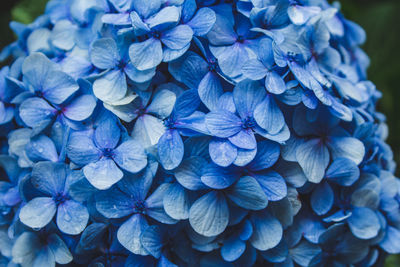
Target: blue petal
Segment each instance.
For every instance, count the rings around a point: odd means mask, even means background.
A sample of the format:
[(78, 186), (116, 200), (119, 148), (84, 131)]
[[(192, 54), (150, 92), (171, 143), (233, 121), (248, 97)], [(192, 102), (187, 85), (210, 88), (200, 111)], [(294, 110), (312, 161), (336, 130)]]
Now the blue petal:
[(144, 70), (151, 69), (159, 65), (163, 58), (163, 54), (161, 42), (158, 39), (151, 38), (141, 43), (134, 43), (130, 46), (129, 51), (129, 56), (131, 60), (133, 65), (139, 70)]
[(233, 26), (227, 18), (220, 15), (216, 15), (216, 21), (212, 29), (208, 32), (207, 37), (212, 45), (221, 46), (226, 45), (230, 45), (236, 42), (237, 36), (233, 28)]
[(246, 248), (246, 243), (239, 239), (234, 238), (230, 238), (230, 239), (224, 241), (223, 245), (221, 249), (221, 255), (225, 261), (230, 262), (232, 262), (238, 259), (244, 252)]
[(73, 257), (64, 241), (57, 235), (55, 234), (51, 234), (47, 239), (48, 245), (54, 255), (55, 259), (56, 262), (60, 264), (66, 264), (70, 263), (73, 259)]
[(222, 138), (227, 138), (232, 136), (236, 134), (242, 130), (242, 123), (241, 119), (234, 114), (228, 111), (224, 110), (219, 110), (217, 111), (212, 111), (206, 115), (205, 121), (207, 128), (213, 136), (216, 136)]
[(123, 191), (126, 195), (130, 196), (134, 199), (139, 200), (145, 200), (146, 197), (149, 191), (158, 168), (158, 164), (155, 159), (149, 158), (149, 162), (146, 168), (141, 172), (137, 174), (133, 175), (128, 175), (121, 180), (118, 184), (119, 189)]
[(261, 253), (262, 257), (263, 257), (270, 262), (276, 263), (283, 262), (284, 262), (287, 257), (289, 252), (287, 243), (283, 240), (274, 248), (268, 250)]
[(55, 146), (52, 140), (46, 136), (45, 135), (41, 135), (31, 139), (31, 141), (27, 144), (25, 148), (27, 155), (31, 160), (36, 162), (39, 161), (44, 161), (46, 160), (55, 162), (58, 161), (58, 154)]
[(30, 201), (24, 206), (22, 208), (19, 214), (19, 219), (20, 217), (21, 222), (32, 228), (41, 228), (47, 225), (51, 221), (54, 216), (56, 212), (56, 205), (52, 198), (44, 197), (37, 197)]
[(43, 96), (52, 103), (57, 104), (61, 104), (66, 100), (74, 93), (79, 89), (79, 86), (74, 79), (65, 73), (58, 71), (52, 71), (48, 75), (41, 85)]
[(227, 203), (224, 196), (217, 192), (210, 192), (197, 199), (190, 209), (189, 216), (189, 221), (191, 226), (197, 233), (208, 237), (217, 235), (223, 232), (227, 226), (229, 221), (229, 211)]
[(81, 233), (85, 228), (88, 222), (89, 218), (89, 214), (87, 208), (81, 204), (73, 200), (69, 200), (58, 206), (57, 213), (57, 220), (56, 218), (58, 228), (63, 232), (70, 235), (76, 235)]
[(290, 249), (290, 254), (295, 262), (299, 264), (301, 266), (309, 266), (312, 259), (321, 252), (321, 248), (317, 245), (309, 242), (303, 239), (300, 243), (293, 248)]
[(334, 200), (334, 193), (332, 189), (329, 185), (329, 184), (325, 182), (320, 184), (316, 187), (312, 193), (311, 198), (311, 206), (314, 211), (317, 215), (325, 215), (332, 207)]
[(102, 77), (98, 78), (93, 84), (93, 92), (96, 97), (101, 100), (105, 102), (112, 103), (122, 99), (126, 95), (127, 91), (127, 87), (126, 78), (125, 74), (119, 70), (114, 70), (109, 72)]
[(213, 161), (213, 162), (222, 167), (226, 167), (232, 164), (235, 160), (237, 156), (237, 148), (230, 143), (229, 141), (222, 139), (214, 139), (210, 142), (209, 147), (209, 152), (210, 156)]
[(330, 149), (333, 159), (339, 158), (347, 158), (354, 161), (357, 165), (360, 164), (364, 157), (365, 153), (365, 148), (363, 143), (359, 140), (355, 138), (351, 137), (331, 137), (327, 144)]
[(124, 70), (125, 74), (129, 77), (129, 79), (137, 83), (143, 83), (147, 82), (153, 78), (155, 76), (156, 72), (156, 68), (149, 69), (141, 71), (142, 70), (139, 70), (132, 65), (132, 63), (128, 63), (123, 70)]
[(164, 119), (170, 115), (174, 107), (176, 100), (176, 94), (173, 92), (169, 90), (161, 90), (155, 94), (151, 103), (147, 108), (147, 112), (149, 113), (156, 114), (159, 118)]
[(114, 184), (118, 182), (123, 177), (123, 173), (116, 165), (112, 159), (103, 158), (98, 161), (87, 165), (83, 169), (84, 175), (92, 185), (98, 189), (103, 190), (110, 188)]
[(231, 78), (236, 78), (242, 74), (241, 70), (245, 62), (249, 59), (249, 55), (245, 45), (237, 42), (231, 46), (226, 47), (219, 55), (215, 54), (218, 60), (218, 63), (222, 72), (226, 75)]
[(146, 214), (152, 218), (164, 224), (175, 224), (177, 221), (169, 216), (165, 211), (163, 203), (163, 199), (165, 195), (168, 188), (168, 184), (165, 183), (161, 185), (145, 200), (145, 205), (147, 208)]
[(96, 147), (91, 136), (85, 132), (73, 132), (70, 136), (67, 146), (67, 153), (69, 158), (76, 164), (80, 164), (85, 165), (91, 162), (96, 161), (100, 158), (101, 154), (100, 150)]
[[(26, 231), (25, 231), (17, 238), (13, 246), (12, 250), (12, 254), (13, 260), (15, 263), (19, 262), (23, 262), (27, 260), (32, 260), (33, 257), (32, 252), (32, 248), (37, 248), (40, 247), (40, 243), (41, 243), (39, 238), (34, 232)], [(35, 249), (34, 251), (36, 252), (39, 251)]]
[(267, 212), (263, 211), (265, 212), (261, 212), (253, 214), (251, 218), (251, 223), (252, 221), (254, 231), (250, 239), (250, 243), (257, 249), (263, 251), (270, 249), (278, 245), (282, 238), (283, 230), (281, 225), (278, 220)]
[(120, 61), (120, 57), (117, 45), (114, 39), (108, 38), (102, 38), (92, 43), (90, 51), (90, 58), (93, 65), (100, 69), (110, 69), (116, 67)]
[(189, 26), (185, 25), (180, 25), (172, 29), (163, 33), (160, 40), (161, 40), (163, 44), (167, 46), (169, 48), (175, 50), (184, 48), (187, 44), (191, 42), (193, 34), (192, 30)]
[(287, 187), (285, 181), (282, 177), (281, 175), (274, 171), (266, 171), (268, 172), (264, 172), (253, 175), (254, 177), (260, 185), (267, 197), (269, 201), (277, 201), (282, 199), (287, 196)]
[(201, 81), (198, 87), (198, 92), (199, 96), (202, 101), (207, 107), (209, 110), (213, 110), (217, 109), (219, 100), (221, 95), (223, 94), (223, 91), (221, 83), (217, 75), (216, 75), (212, 72), (208, 72)]
[(183, 118), (188, 116), (194, 113), (201, 102), (197, 93), (197, 90), (193, 89), (192, 89), (184, 91), (178, 98), (177, 98), (174, 109), (173, 113), (174, 118)]
[(260, 210), (265, 208), (268, 203), (268, 199), (263, 190), (257, 181), (253, 177), (247, 176), (243, 176), (245, 177), (240, 178), (238, 182), (228, 189), (228, 193), (227, 194), (230, 199), (239, 206), (246, 209), (253, 210)]
[(263, 78), (267, 75), (268, 71), (268, 69), (264, 66), (262, 62), (257, 59), (253, 59), (248, 61), (243, 65), (242, 69), (243, 75), (252, 80), (259, 80)]
[(188, 192), (178, 183), (173, 183), (168, 188), (163, 199), (163, 205), (166, 213), (172, 218), (178, 220), (184, 220), (188, 219), (189, 215), (190, 201)]
[(275, 71), (271, 71), (266, 74), (265, 84), (266, 88), (270, 93), (275, 94), (281, 94), (285, 92), (286, 90), (286, 85), (283, 78), (277, 73)]
[(233, 96), (236, 108), (241, 118), (244, 119), (248, 117), (253, 117), (253, 113), (260, 102), (265, 98), (266, 94), (265, 90), (261, 84), (256, 81), (245, 80), (237, 84), (233, 92)]
[(153, 30), (162, 31), (166, 31), (164, 30), (169, 29), (174, 26), (179, 22), (180, 16), (180, 10), (178, 7), (174, 6), (168, 6), (163, 8), (154, 15), (146, 20), (146, 24)]
[(142, 255), (148, 255), (148, 253), (142, 246), (140, 241), (140, 237), (143, 232), (148, 226), (146, 219), (142, 215), (137, 214), (134, 215), (120, 226), (117, 232), (117, 236), (118, 240), (121, 244), (123, 246), (131, 252), (135, 254)]
[(247, 167), (252, 170), (254, 171), (258, 171), (266, 169), (271, 167), (275, 164), (279, 157), (280, 153), (280, 148), (278, 144), (277, 143), (266, 140), (265, 140), (258, 143), (257, 152), (257, 153), (254, 159)]
[(354, 161), (344, 158), (336, 158), (331, 164), (326, 172), (326, 177), (331, 181), (343, 186), (350, 186), (359, 178), (360, 172), (359, 168), (358, 167), (354, 162)]
[(290, 19), (294, 24), (298, 25), (302, 25), (307, 22), (310, 18), (316, 15), (321, 12), (320, 8), (316, 6), (307, 6), (293, 5), (288, 8), (288, 14)]
[(107, 191), (100, 191), (95, 195), (96, 201), (96, 208), (101, 214), (107, 218), (121, 218), (133, 213), (134, 212), (133, 207), (134, 203), (132, 202), (138, 199), (132, 199), (126, 194), (115, 188), (113, 188)]
[(208, 71), (208, 65), (206, 61), (201, 57), (192, 51), (188, 51), (185, 55), (178, 59), (174, 61), (169, 63), (168, 69), (171, 74), (177, 81), (181, 82), (187, 86), (191, 89), (195, 89), (199, 86), (199, 82), (201, 81)]
[(103, 23), (108, 24), (116, 25), (120, 26), (127, 26), (131, 24), (130, 17), (128, 13), (118, 13), (116, 14), (104, 14), (101, 19)]
[(113, 159), (121, 168), (132, 173), (136, 173), (142, 170), (147, 164), (147, 156), (145, 152), (143, 147), (137, 142), (132, 140), (130, 140), (123, 143), (114, 150), (114, 155)]
[(153, 116), (144, 114), (146, 115), (141, 116), (137, 119), (133, 130), (131, 135), (133, 139), (139, 142), (146, 148), (156, 145), (161, 137), (165, 133), (166, 129), (163, 123), (163, 121)]
[(318, 139), (312, 139), (308, 141), (304, 141), (300, 144), (298, 146), (296, 150), (296, 157), (298, 161), (309, 181), (315, 183), (319, 183), (325, 175), (325, 170), (329, 163), (329, 152), (326, 146)]
[(184, 152), (184, 147), (182, 139), (177, 130), (167, 130), (164, 134), (160, 139), (158, 145), (158, 154), (161, 163), (166, 170), (171, 170), (179, 166), (183, 158)]
[(20, 116), (23, 122), (28, 126), (33, 128), (33, 127), (44, 124), (48, 125), (55, 116), (57, 111), (52, 107), (44, 100), (40, 98), (34, 97), (35, 98), (30, 98), (24, 101), (21, 105), (19, 109)]
[(276, 134), (283, 128), (285, 123), (285, 119), (282, 112), (279, 107), (276, 103), (274, 97), (268, 94), (263, 101), (259, 104), (257, 106), (254, 111), (254, 118), (259, 126), (261, 127), (269, 133), (273, 135)]
[(391, 254), (396, 254), (400, 253), (400, 241), (399, 243), (400, 237), (400, 231), (397, 229), (391, 226), (388, 226), (386, 230), (386, 233), (384, 238), (380, 243), (379, 245), (387, 252)]
[(91, 116), (96, 106), (96, 99), (91, 95), (83, 95), (81, 96), (76, 98), (70, 103), (67, 106), (63, 108), (63, 114), (69, 119), (76, 121), (81, 121), (85, 120)]
[(154, 257), (158, 259), (161, 255), (161, 251), (164, 244), (162, 238), (163, 233), (162, 232), (160, 228), (160, 227), (154, 225), (146, 228), (140, 237), (140, 241), (145, 250), (149, 253)]
[(233, 136), (229, 137), (229, 140), (231, 143), (239, 148), (250, 150), (255, 149), (257, 146), (256, 138), (252, 129), (242, 129), (242, 130)]
[(182, 186), (190, 190), (199, 190), (207, 187), (202, 183), (201, 178), (203, 171), (204, 167), (208, 162), (202, 158), (194, 156), (184, 160), (179, 167), (175, 169), (174, 173), (177, 180)]
[(142, 0), (134, 0), (129, 2), (133, 3), (132, 4), (133, 9), (137, 11), (142, 17), (146, 18), (158, 12), (162, 4), (162, 1), (158, 0), (151, 0), (147, 1), (145, 5), (144, 5)]
[(218, 166), (213, 163), (210, 163), (204, 167), (203, 173), (201, 177), (201, 181), (206, 185), (212, 188), (217, 189), (223, 189), (228, 187), (234, 183), (239, 177), (239, 175), (235, 170), (234, 168), (223, 168)]
[(249, 150), (242, 149), (238, 149), (237, 152), (237, 156), (234, 162), (234, 165), (243, 167), (250, 163), (252, 161), (256, 155), (257, 151), (257, 149)]
[(379, 220), (375, 212), (368, 208), (361, 207), (357, 207), (352, 210), (352, 214), (347, 220), (351, 231), (357, 238), (364, 239), (369, 239), (373, 238), (377, 236), (380, 229), (381, 228)]
[(104, 149), (102, 148), (107, 148), (111, 149), (116, 147), (119, 141), (120, 137), (120, 129), (118, 126), (116, 119), (110, 114), (106, 114), (101, 120), (96, 129), (95, 128), (94, 139), (96, 144), (99, 148)]
[(211, 9), (206, 7), (199, 9), (195, 15), (187, 24), (188, 25), (193, 29), (194, 35), (199, 36), (203, 36), (207, 34), (210, 31), (214, 24), (216, 20), (216, 16), (215, 12)]
[(50, 196), (55, 196), (59, 193), (62, 193), (64, 189), (66, 176), (67, 174), (67, 169), (65, 164), (61, 163), (54, 163), (46, 161), (35, 164), (32, 170), (32, 175), (31, 181), (35, 188), (46, 194)]

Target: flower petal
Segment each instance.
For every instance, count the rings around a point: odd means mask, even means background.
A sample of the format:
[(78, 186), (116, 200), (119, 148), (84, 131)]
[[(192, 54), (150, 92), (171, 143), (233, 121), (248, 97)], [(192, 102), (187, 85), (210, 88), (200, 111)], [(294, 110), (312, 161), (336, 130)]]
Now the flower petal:
[(213, 191), (208, 193), (197, 199), (190, 209), (189, 214), (189, 221), (191, 226), (197, 233), (208, 237), (217, 235), (223, 232), (227, 226), (229, 221), (229, 211), (227, 203), (224, 196), (217, 192)]
[(89, 218), (89, 214), (87, 208), (81, 204), (73, 200), (69, 200), (58, 206), (57, 215), (57, 225), (60, 230), (65, 233), (71, 235), (76, 235), (81, 233), (85, 228), (88, 222)]
[(41, 228), (47, 225), (51, 221), (54, 216), (56, 212), (56, 205), (52, 198), (44, 197), (37, 197), (28, 202), (25, 206), (23, 206), (19, 214), (19, 219), (20, 217), (21, 222), (30, 227), (35, 228)]

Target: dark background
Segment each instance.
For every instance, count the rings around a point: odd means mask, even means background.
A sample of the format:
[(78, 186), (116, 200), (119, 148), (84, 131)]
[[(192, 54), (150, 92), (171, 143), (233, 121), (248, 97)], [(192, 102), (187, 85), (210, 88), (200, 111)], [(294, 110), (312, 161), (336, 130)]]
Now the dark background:
[[(371, 58), (371, 65), (369, 69), (369, 79), (375, 83), (378, 89), (383, 92), (383, 97), (379, 103), (379, 110), (386, 114), (389, 127), (389, 135), (388, 142), (393, 149), (396, 162), (400, 163), (400, 103), (396, 103), (400, 100), (400, 63), (400, 0), (341, 0), (342, 6), (342, 10), (346, 17), (360, 24), (367, 31), (367, 41), (363, 47), (366, 52)], [(43, 13), (47, 0), (3, 0), (1, 4), (0, 15), (0, 49), (14, 40), (14, 35), (9, 29), (8, 25), (11, 20), (27, 23), (31, 22), (34, 18)], [(400, 267), (400, 256), (390, 256), (386, 262), (385, 267)], [(400, 175), (400, 168), (398, 168), (397, 175)]]

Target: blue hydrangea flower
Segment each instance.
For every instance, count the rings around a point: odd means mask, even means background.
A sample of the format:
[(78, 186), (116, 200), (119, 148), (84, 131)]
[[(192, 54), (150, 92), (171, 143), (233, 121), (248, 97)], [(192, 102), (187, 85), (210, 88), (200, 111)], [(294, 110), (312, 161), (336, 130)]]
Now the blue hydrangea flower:
[(40, 191), (39, 196), (34, 198), (27, 203), (22, 208), (19, 215), (21, 222), (33, 228), (42, 228), (49, 224), (57, 212), (57, 226), (62, 232), (73, 235), (81, 233), (85, 228), (89, 218), (89, 214), (86, 207), (71, 198), (69, 194), (69, 189), (70, 185), (82, 177), (80, 172), (69, 171), (65, 165), (61, 163), (40, 162), (35, 165), (32, 171), (32, 176), (31, 180), (34, 187)]
[(374, 266), (388, 254), (400, 253), (400, 183), (394, 175), (396, 167), (391, 149), (385, 142), (388, 132), (384, 116), (375, 109), (381, 93), (367, 78), (368, 58), (359, 46), (365, 41), (365, 32), (356, 24), (344, 18), (337, 4), (331, 5), (325, 0), (237, 1), (201, 0), (50, 0), (44, 14), (27, 26), (13, 21), (10, 25), (18, 40), (1, 51), (0, 59), (9, 59), (10, 65), (0, 69), (0, 265), (53, 266), (59, 264), (89, 266)]
[(147, 156), (142, 146), (138, 143), (132, 140), (128, 140), (120, 142), (121, 131), (114, 118), (107, 114), (101, 118), (101, 120), (94, 131), (80, 131), (72, 133), (68, 142), (67, 153), (72, 161), (83, 166), (83, 173), (90, 183), (97, 188), (102, 190), (107, 189), (120, 180), (124, 175), (120, 168), (132, 173), (136, 173), (143, 169), (147, 164)]

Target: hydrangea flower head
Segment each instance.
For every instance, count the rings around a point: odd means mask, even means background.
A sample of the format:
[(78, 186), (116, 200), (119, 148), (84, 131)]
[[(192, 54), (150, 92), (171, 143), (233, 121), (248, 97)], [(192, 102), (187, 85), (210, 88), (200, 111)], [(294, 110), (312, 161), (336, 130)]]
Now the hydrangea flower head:
[(385, 142), (387, 131), (384, 116), (375, 110), (381, 94), (366, 77), (367, 57), (359, 47), (365, 40), (365, 33), (358, 25), (345, 19), (337, 6), (332, 6), (325, 0), (240, 0), (228, 1), (204, 0), (50, 0), (43, 15), (28, 25), (10, 23), (19, 40), (3, 49), (0, 58), (12, 62), (0, 70), (0, 138), (0, 177), (0, 265), (45, 266), (216, 266), (372, 266), (388, 254), (400, 253), (400, 182), (394, 175), (395, 165), (391, 149)]

